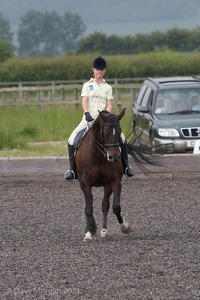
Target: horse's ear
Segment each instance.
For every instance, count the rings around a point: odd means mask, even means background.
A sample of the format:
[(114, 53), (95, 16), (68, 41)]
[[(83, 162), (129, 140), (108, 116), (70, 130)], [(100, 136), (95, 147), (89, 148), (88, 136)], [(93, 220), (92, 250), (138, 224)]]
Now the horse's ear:
[(121, 118), (125, 115), (125, 112), (126, 108), (123, 108), (123, 109), (117, 116), (118, 121), (122, 119)]
[(103, 120), (105, 122), (107, 118), (105, 117), (109, 114), (111, 113), (105, 110), (101, 111), (98, 110), (100, 116)]

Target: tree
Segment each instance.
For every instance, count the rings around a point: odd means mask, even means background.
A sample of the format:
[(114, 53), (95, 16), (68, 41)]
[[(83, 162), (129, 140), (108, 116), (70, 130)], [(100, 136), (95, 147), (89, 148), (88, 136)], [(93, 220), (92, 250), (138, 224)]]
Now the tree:
[(44, 13), (31, 10), (22, 18), (19, 27), (18, 35), (19, 47), (19, 56), (56, 56), (74, 50), (75, 43), (85, 30), (85, 26), (82, 21), (79, 15), (68, 12), (65, 13), (64, 17), (60, 17), (56, 12), (46, 12)]
[(13, 46), (8, 40), (4, 39), (0, 39), (0, 60), (1, 62), (7, 60), (7, 59), (12, 57), (13, 55), (14, 48)]
[(2, 17), (1, 12), (0, 14), (0, 61), (4, 61), (9, 58), (13, 56), (14, 47), (12, 44), (12, 34), (10, 30), (10, 26), (9, 21), (8, 21)]
[(75, 49), (75, 45), (79, 37), (81, 37), (84, 32), (86, 28), (86, 27), (81, 18), (78, 14), (73, 14), (70, 12), (66, 12), (62, 21), (63, 25), (62, 27), (63, 31), (62, 47), (65, 52), (67, 52)]
[(31, 9), (22, 19), (21, 17), (21, 22), (19, 26), (18, 34), (19, 50), (19, 56), (39, 55), (41, 44), (40, 46), (41, 40), (41, 34), (42, 20), (43, 14), (40, 12), (36, 12), (32, 10)]
[(79, 41), (77, 49), (77, 53), (82, 53), (99, 52), (103, 53), (105, 52), (104, 49), (105, 45), (107, 42), (107, 35), (99, 32), (94, 32), (94, 33), (90, 35), (90, 36)]
[(162, 48), (166, 47), (166, 40), (165, 36), (167, 36), (159, 31), (155, 31), (155, 32), (150, 33), (152, 34), (147, 35), (147, 38), (149, 42), (149, 51), (152, 51), (156, 49), (164, 49)]
[(10, 30), (10, 25), (9, 21), (8, 21), (2, 17), (2, 15), (0, 12), (0, 38), (6, 39), (7, 40), (11, 42), (12, 40), (12, 34)]
[(195, 29), (190, 33), (190, 38), (188, 44), (188, 49), (186, 50), (191, 51), (200, 51), (200, 27), (199, 27)]
[(62, 19), (58, 16), (56, 12), (48, 13), (47, 11), (42, 17), (42, 23), (40, 35), (41, 39), (40, 42), (41, 50), (41, 54), (45, 56), (55, 56), (60, 54), (63, 52), (62, 45), (62, 31), (63, 33), (62, 26)]
[(166, 34), (166, 43), (169, 48), (175, 51), (186, 51), (187, 49), (188, 44), (190, 39), (190, 34), (191, 34), (188, 30), (182, 29), (174, 28), (172, 29), (167, 31)]

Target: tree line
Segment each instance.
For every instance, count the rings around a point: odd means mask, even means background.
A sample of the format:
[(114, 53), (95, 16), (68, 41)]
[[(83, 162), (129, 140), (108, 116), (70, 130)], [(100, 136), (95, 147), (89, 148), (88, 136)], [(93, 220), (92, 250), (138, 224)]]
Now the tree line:
[(200, 51), (200, 27), (190, 31), (185, 29), (173, 28), (165, 32), (156, 31), (149, 34), (137, 34), (134, 36), (130, 36), (120, 37), (116, 35), (108, 36), (102, 33), (96, 32), (92, 34), (88, 37), (80, 40), (77, 46), (76, 53), (82, 53), (99, 52), (105, 54), (133, 54), (146, 53), (158, 50), (163, 50), (168, 49), (177, 52), (196, 52)]
[(127, 54), (136, 54), (150, 52), (165, 49), (169, 49), (178, 52), (196, 52), (200, 51), (200, 27), (192, 30), (173, 28), (165, 32), (156, 31), (149, 34), (137, 34), (134, 36), (127, 36), (123, 37), (115, 35), (109, 36), (99, 32), (95, 32), (84, 39), (83, 37), (86, 27), (80, 15), (69, 12), (65, 12), (62, 17), (55, 12), (40, 12), (32, 10), (21, 18), (17, 33), (17, 47), (13, 42), (13, 35), (11, 31), (9, 22), (0, 14), (0, 61), (3, 61), (13, 56), (26, 57), (37, 57), (35, 56), (51, 57), (60, 56), (69, 53), (81, 54), (98, 52), (104, 55)]

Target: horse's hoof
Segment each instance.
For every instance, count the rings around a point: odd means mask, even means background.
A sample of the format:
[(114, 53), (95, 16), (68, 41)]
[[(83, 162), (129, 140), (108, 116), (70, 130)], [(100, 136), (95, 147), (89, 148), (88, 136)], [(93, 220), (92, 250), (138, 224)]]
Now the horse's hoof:
[(91, 241), (92, 239), (92, 235), (89, 231), (85, 234), (84, 241)]
[(108, 230), (104, 228), (101, 230), (101, 237), (104, 238), (108, 235)]
[(122, 233), (127, 234), (131, 232), (132, 230), (132, 229), (128, 222), (124, 221), (121, 225), (120, 223), (120, 228)]

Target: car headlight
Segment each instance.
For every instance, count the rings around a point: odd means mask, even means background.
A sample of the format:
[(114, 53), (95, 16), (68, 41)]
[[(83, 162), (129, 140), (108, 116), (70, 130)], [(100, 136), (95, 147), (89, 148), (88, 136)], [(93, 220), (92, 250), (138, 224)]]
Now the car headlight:
[(158, 130), (158, 134), (162, 137), (178, 137), (180, 136), (178, 131), (176, 129), (172, 128), (159, 128)]

